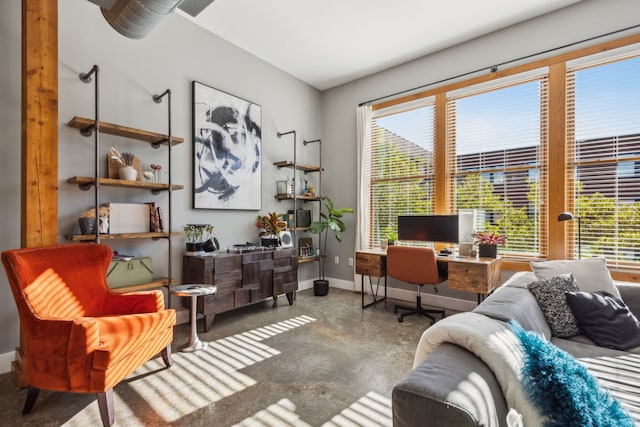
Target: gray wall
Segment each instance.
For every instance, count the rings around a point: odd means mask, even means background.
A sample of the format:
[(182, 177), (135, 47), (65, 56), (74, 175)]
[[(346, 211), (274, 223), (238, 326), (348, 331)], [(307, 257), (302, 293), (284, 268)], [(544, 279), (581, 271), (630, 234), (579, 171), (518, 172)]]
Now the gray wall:
[[(170, 16), (146, 38), (138, 41), (124, 38), (109, 27), (95, 6), (84, 0), (59, 1), (60, 185), (60, 242), (67, 233), (77, 232), (77, 215), (93, 203), (93, 195), (66, 183), (66, 178), (76, 175), (91, 175), (92, 142), (65, 125), (75, 115), (92, 117), (93, 108), (92, 87), (79, 82), (76, 75), (97, 63), (101, 68), (102, 120), (162, 132), (166, 130), (166, 104), (151, 103), (150, 96), (171, 87), (173, 93), (173, 133), (186, 139), (174, 151), (174, 183), (185, 184), (185, 190), (174, 192), (174, 229), (191, 222), (213, 223), (222, 246), (255, 239), (255, 211), (215, 211), (191, 209), (191, 81), (196, 80), (260, 104), (263, 111), (263, 191), (261, 212), (286, 210), (273, 199), (273, 182), (287, 175), (270, 166), (273, 161), (285, 159), (291, 154), (291, 141), (275, 137), (277, 131), (297, 130), (299, 139), (323, 138), (323, 189), (339, 207), (355, 207), (356, 182), (355, 109), (361, 102), (413, 87), (636, 24), (640, 11), (640, 3), (635, 0), (586, 0), (568, 8), (322, 93), (220, 39), (205, 32), (178, 15)], [(0, 226), (0, 251), (19, 246), (20, 200), (20, 38), (21, 4), (16, 1), (0, 3), (0, 55), (3, 59), (0, 99), (2, 127), (0, 153), (3, 175), (0, 191), (2, 219)], [(0, 340), (0, 355), (11, 352), (18, 343), (18, 319), (5, 277), (0, 274), (0, 321), (4, 328)], [(346, 260), (353, 256), (355, 216), (347, 216), (348, 231), (341, 244), (329, 240), (329, 255), (339, 255), (341, 264), (328, 263), (327, 276), (347, 283), (354, 278)], [(118, 244), (113, 246), (123, 252), (154, 255), (154, 269), (161, 274), (167, 265), (161, 261), (166, 249), (164, 242), (145, 242), (141, 244)], [(117, 145), (137, 152), (147, 163), (163, 161), (159, 153), (147, 152), (127, 140), (103, 137), (103, 146)], [(104, 190), (104, 196), (115, 202), (138, 201), (146, 196)], [(177, 238), (174, 247), (174, 274), (180, 278), (182, 240)], [(301, 269), (302, 280), (315, 277), (316, 267), (306, 266)], [(313, 161), (313, 154), (300, 149), (301, 160)], [(445, 295), (469, 299), (474, 296), (451, 294), (443, 290)]]
[[(356, 206), (356, 108), (360, 103), (504, 62), (638, 24), (640, 13), (640, 2), (633, 0), (586, 0), (561, 10), (488, 35), (376, 74), (323, 92), (323, 130), (325, 155), (323, 160), (327, 167), (327, 180), (325, 193), (331, 195), (338, 206)], [(355, 219), (348, 218), (348, 232), (341, 246), (330, 240), (330, 253), (339, 255), (341, 259), (352, 256), (354, 249), (354, 231)], [(353, 278), (351, 269), (345, 262), (338, 265), (329, 262), (327, 276), (347, 280)], [(440, 286), (441, 295), (473, 300), (473, 295), (450, 291)], [(572, 49), (602, 42), (605, 38), (574, 47)], [(623, 35), (640, 32), (639, 28)], [(608, 38), (621, 38), (622, 33)]]
[[(83, 191), (65, 181), (72, 176), (93, 176), (93, 138), (86, 138), (65, 124), (74, 116), (94, 117), (93, 86), (81, 82), (76, 76), (96, 64), (100, 66), (101, 120), (163, 133), (167, 132), (167, 103), (155, 104), (150, 97), (170, 87), (173, 98), (173, 135), (184, 137), (186, 141), (173, 149), (173, 183), (185, 185), (185, 189), (173, 192), (173, 228), (178, 231), (186, 223), (211, 223), (222, 246), (257, 240), (256, 216), (271, 211), (283, 212), (293, 206), (275, 200), (275, 179), (286, 179), (287, 171), (277, 171), (272, 162), (292, 158), (292, 139), (278, 139), (275, 133), (290, 130), (298, 131), (298, 140), (321, 138), (321, 95), (319, 91), (223, 40), (206, 32), (178, 14), (170, 16), (141, 41), (124, 38), (108, 25), (96, 6), (85, 0), (63, 0), (59, 5), (59, 242), (66, 242), (65, 235), (79, 232), (77, 218), (80, 213), (93, 205), (93, 191)], [(191, 209), (192, 173), (192, 117), (191, 85), (194, 80), (262, 105), (262, 208), (258, 211), (198, 210)], [(20, 201), (20, 139), (21, 7), (19, 1), (0, 2), (0, 53), (3, 59), (0, 99), (3, 127), (0, 159), (4, 176), (0, 189), (2, 216), (0, 227), (0, 250), (19, 247)], [(11, 352), (18, 345), (19, 327), (17, 315), (4, 273), (0, 277), (0, 317), (4, 331), (0, 337), (0, 355)], [(153, 256), (155, 274), (162, 275), (167, 273), (166, 241), (136, 241), (109, 242), (111, 246), (122, 253)], [(123, 151), (133, 151), (145, 164), (160, 163), (166, 167), (166, 149), (154, 150), (138, 142), (103, 134), (101, 142), (104, 151), (116, 144)], [(157, 201), (162, 205), (166, 203), (166, 194), (155, 196), (143, 191), (101, 188), (102, 200), (113, 202), (136, 202)], [(173, 276), (180, 280), (184, 239), (179, 237), (173, 240)], [(317, 149), (299, 149), (299, 160), (316, 164)], [(317, 263), (300, 268), (302, 280), (314, 278), (317, 273)], [(2, 365), (0, 372), (9, 368)]]

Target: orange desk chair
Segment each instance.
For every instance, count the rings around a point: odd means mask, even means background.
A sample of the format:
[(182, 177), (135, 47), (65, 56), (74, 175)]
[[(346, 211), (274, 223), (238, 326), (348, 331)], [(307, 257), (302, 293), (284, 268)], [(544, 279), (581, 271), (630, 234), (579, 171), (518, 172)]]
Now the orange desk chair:
[(440, 314), (442, 319), (446, 316), (444, 310), (428, 310), (421, 307), (421, 287), (427, 284), (433, 285), (437, 293), (436, 284), (446, 280), (439, 275), (435, 252), (429, 248), (393, 245), (388, 247), (387, 252), (387, 275), (396, 279), (413, 284), (417, 285), (416, 307), (414, 309), (403, 307), (396, 305), (393, 312), (397, 314), (399, 309), (410, 310), (407, 312), (403, 313), (398, 316), (398, 321), (403, 322), (405, 316), (416, 314), (422, 314), (431, 320), (432, 325), (436, 319), (430, 314)]
[(163, 293), (159, 290), (118, 294), (111, 291), (106, 282), (106, 272), (112, 257), (111, 249), (107, 245), (91, 243), (71, 244), (3, 251), (1, 256), (17, 307), (20, 320), (25, 373), (28, 391), (23, 414), (29, 413), (36, 401), (40, 389), (84, 393), (96, 393), (103, 425), (108, 426), (114, 423), (113, 387), (138, 367), (160, 352), (167, 367), (171, 365), (171, 345), (176, 318), (174, 309), (165, 309)]

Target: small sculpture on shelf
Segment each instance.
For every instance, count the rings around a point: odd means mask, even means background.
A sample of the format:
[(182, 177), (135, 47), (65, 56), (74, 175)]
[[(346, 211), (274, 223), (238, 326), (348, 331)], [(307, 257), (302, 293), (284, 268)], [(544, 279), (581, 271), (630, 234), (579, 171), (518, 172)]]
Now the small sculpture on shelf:
[(281, 219), (281, 215), (274, 212), (272, 212), (266, 215), (259, 215), (255, 225), (262, 230), (259, 234), (261, 239), (261, 245), (267, 247), (275, 247), (280, 246), (280, 233), (286, 229), (287, 223)]

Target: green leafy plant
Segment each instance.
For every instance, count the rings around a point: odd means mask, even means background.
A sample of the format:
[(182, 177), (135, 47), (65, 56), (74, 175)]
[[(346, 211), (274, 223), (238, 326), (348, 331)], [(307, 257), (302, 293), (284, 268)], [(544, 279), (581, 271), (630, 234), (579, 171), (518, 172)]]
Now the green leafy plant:
[(188, 224), (183, 227), (184, 234), (187, 243), (201, 243), (206, 241), (211, 237), (215, 226), (208, 224)]
[(353, 213), (353, 208), (335, 208), (333, 202), (329, 197), (325, 197), (324, 204), (327, 212), (320, 212), (321, 220), (310, 223), (310, 232), (317, 234), (324, 234), (322, 241), (322, 247), (320, 257), (321, 275), (320, 279), (324, 281), (325, 275), (324, 261), (326, 258), (326, 250), (329, 230), (332, 231), (337, 241), (341, 242), (342, 239), (340, 234), (346, 230), (346, 226), (343, 221), (342, 218), (345, 213)]

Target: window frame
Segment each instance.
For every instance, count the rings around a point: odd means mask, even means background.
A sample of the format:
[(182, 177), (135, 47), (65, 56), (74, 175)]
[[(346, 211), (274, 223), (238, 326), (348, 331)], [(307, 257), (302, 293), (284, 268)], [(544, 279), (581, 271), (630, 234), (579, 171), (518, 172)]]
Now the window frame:
[[(547, 233), (546, 248), (541, 248), (547, 259), (568, 259), (571, 235), (565, 222), (557, 222), (557, 214), (569, 210), (572, 203), (566, 190), (570, 183), (567, 178), (567, 144), (566, 135), (567, 121), (566, 68), (569, 61), (622, 47), (640, 43), (640, 33), (551, 56), (549, 56), (532, 62), (497, 71), (487, 69), (486, 73), (470, 79), (427, 89), (423, 91), (371, 105), (373, 111), (394, 106), (434, 95), (436, 100), (435, 113), (435, 145), (434, 149), (436, 161), (434, 197), (435, 202), (434, 214), (451, 212), (450, 187), (450, 171), (440, 165), (449, 165), (446, 141), (446, 92), (478, 84), (548, 66), (548, 120), (546, 124), (547, 140), (547, 149), (543, 155), (547, 165), (546, 198), (540, 202), (544, 204), (544, 219)], [(507, 258), (503, 260), (503, 268), (511, 270), (529, 270), (529, 260), (516, 260)], [(638, 281), (638, 273), (617, 268), (612, 270), (612, 275), (616, 280)]]

